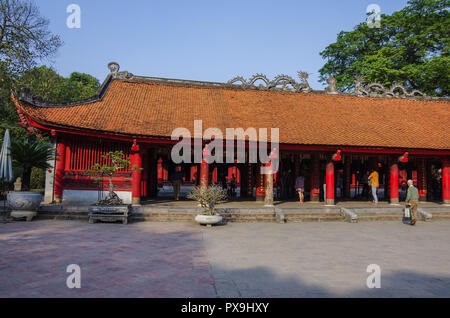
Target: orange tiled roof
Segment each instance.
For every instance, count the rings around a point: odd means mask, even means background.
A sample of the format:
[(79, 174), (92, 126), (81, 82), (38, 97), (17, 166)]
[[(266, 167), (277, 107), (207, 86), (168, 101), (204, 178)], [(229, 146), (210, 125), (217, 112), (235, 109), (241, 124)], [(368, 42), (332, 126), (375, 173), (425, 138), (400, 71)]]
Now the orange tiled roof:
[(225, 133), (225, 128), (264, 128), (279, 127), (280, 143), (327, 145), (416, 148), (429, 149), (450, 149), (450, 103), (446, 101), (432, 101), (401, 99), (360, 97), (337, 95), (237, 89), (189, 85), (181, 85), (159, 82), (140, 82), (120, 80), (112, 80), (105, 94), (101, 100), (91, 103), (68, 107), (38, 107), (13, 98), (17, 107), (36, 121), (42, 124), (70, 127), (136, 136), (170, 137), (173, 129), (179, 127), (186, 127), (193, 133), (193, 120), (203, 120), (203, 128), (218, 127)]

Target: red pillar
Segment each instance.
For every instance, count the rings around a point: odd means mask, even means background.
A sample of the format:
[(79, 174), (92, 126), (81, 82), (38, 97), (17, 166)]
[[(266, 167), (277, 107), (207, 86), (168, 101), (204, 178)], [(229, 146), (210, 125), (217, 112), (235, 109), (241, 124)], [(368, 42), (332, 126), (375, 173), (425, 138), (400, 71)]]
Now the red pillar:
[(331, 161), (326, 164), (326, 205), (333, 205), (335, 204), (334, 200), (335, 196), (334, 195), (334, 163)]
[(202, 154), (202, 158), (200, 166), (200, 187), (207, 187), (209, 183), (209, 165), (206, 158), (211, 155), (207, 146), (205, 146), (205, 147)]
[(398, 165), (397, 163), (393, 163), (390, 167), (390, 203), (393, 204), (398, 204), (399, 202), (399, 176)]
[(142, 167), (142, 155), (140, 151), (139, 146), (135, 142), (131, 149), (130, 161), (132, 168), (134, 165), (135, 169), (132, 172), (132, 181), (131, 179), (132, 187), (132, 205), (140, 205), (141, 189), (141, 182), (142, 174), (140, 169), (138, 169)]
[(427, 184), (426, 163), (426, 159), (424, 158), (418, 158), (417, 161), (417, 184), (419, 195), (419, 200), (422, 201), (426, 201), (427, 193)]
[(203, 158), (200, 165), (200, 186), (203, 187), (203, 186), (207, 187), (209, 182), (209, 165), (204, 158)]
[(157, 160), (157, 178), (158, 184), (162, 184), (162, 183), (164, 179), (163, 165), (163, 161), (161, 157)]
[(319, 158), (318, 154), (313, 154), (312, 157), (312, 168), (311, 189), (311, 201), (315, 202), (319, 202), (320, 188), (320, 165)]
[(190, 181), (196, 180), (197, 178), (197, 167), (196, 165), (192, 165), (190, 168)]
[(446, 158), (442, 160), (442, 189), (443, 203), (446, 204), (450, 204), (450, 162), (448, 158)]
[(55, 167), (54, 186), (54, 201), (57, 203), (61, 203), (63, 198), (64, 179), (65, 169), (65, 158), (66, 144), (64, 139), (58, 138), (57, 142), (56, 153), (56, 163)]

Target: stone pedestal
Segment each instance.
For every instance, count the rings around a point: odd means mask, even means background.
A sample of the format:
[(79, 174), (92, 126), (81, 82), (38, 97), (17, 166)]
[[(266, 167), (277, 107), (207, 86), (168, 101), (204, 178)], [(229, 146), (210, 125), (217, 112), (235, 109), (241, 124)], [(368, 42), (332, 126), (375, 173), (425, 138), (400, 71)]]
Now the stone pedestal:
[(131, 215), (131, 205), (106, 206), (94, 206), (89, 206), (89, 213), (88, 215), (89, 219), (89, 223), (91, 224), (97, 221), (110, 222), (115, 222), (120, 221), (124, 224), (128, 224), (128, 220)]
[(26, 218), (27, 221), (31, 221), (37, 214), (37, 210), (42, 200), (42, 196), (39, 192), (23, 191), (10, 191), (7, 196), (7, 201), (9, 206), (12, 210), (10, 217), (17, 219), (22, 218)]

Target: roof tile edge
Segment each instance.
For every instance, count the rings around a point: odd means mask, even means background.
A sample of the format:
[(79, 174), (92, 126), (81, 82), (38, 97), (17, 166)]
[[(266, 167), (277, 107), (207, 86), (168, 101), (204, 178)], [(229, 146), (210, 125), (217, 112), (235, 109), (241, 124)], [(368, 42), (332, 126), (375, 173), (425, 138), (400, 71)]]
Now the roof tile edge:
[[(327, 80), (328, 86), (323, 90), (312, 90), (307, 80), (308, 73), (299, 71), (298, 75), (301, 81), (299, 84), (292, 77), (285, 75), (278, 75), (270, 82), (264, 74), (257, 74), (253, 76), (247, 81), (242, 76), (237, 76), (226, 83), (166, 78), (142, 76), (135, 75), (126, 71), (119, 72), (120, 66), (117, 62), (111, 62), (107, 64), (110, 72), (101, 85), (94, 96), (79, 101), (59, 103), (53, 103), (45, 100), (38, 96), (32, 96), (28, 88), (22, 88), (18, 99), (34, 106), (48, 108), (58, 108), (79, 106), (92, 103), (97, 102), (102, 100), (111, 82), (115, 80), (134, 82), (161, 83), (179, 85), (188, 85), (200, 87), (220, 88), (242, 90), (251, 90), (294, 93), (303, 93), (324, 94), (353, 97), (368, 97), (394, 99), (401, 99), (421, 101), (450, 101), (450, 97), (437, 97), (429, 96), (417, 90), (409, 92), (403, 85), (394, 85), (389, 89), (378, 83), (371, 83), (364, 86), (362, 77), (355, 77), (355, 91), (351, 93), (341, 92), (336, 87), (336, 79), (331, 75)], [(257, 80), (263, 81), (266, 85), (254, 85)], [(241, 82), (241, 84), (233, 84), (236, 82)], [(282, 87), (276, 87), (282, 84)], [(16, 96), (15, 92), (11, 92)]]

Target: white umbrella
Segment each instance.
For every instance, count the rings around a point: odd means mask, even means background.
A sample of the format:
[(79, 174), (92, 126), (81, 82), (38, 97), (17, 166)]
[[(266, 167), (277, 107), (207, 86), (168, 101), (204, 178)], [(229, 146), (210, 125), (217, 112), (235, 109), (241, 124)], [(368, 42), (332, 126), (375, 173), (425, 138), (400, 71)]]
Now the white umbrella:
[[(5, 182), (9, 182), (13, 180), (12, 162), (10, 152), (10, 147), (11, 145), (9, 131), (10, 130), (6, 129), (4, 137), (0, 154), (0, 178), (3, 182), (3, 193), (5, 193)], [(4, 198), (4, 211), (6, 214), (6, 198)]]

